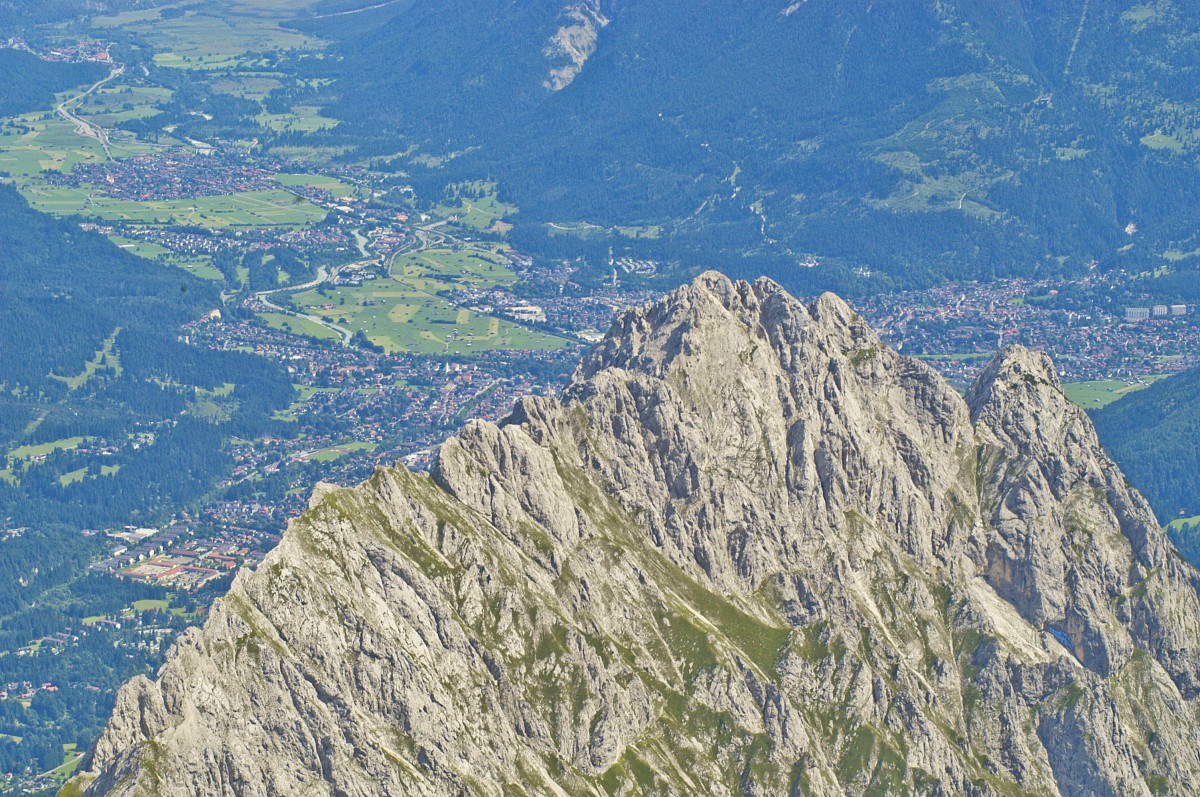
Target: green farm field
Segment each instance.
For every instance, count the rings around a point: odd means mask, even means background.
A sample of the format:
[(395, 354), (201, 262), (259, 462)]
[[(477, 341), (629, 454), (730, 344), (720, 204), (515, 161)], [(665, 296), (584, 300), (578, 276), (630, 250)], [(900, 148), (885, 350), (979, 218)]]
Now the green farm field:
[(1085, 409), (1098, 409), (1127, 395), (1147, 387), (1154, 382), (1167, 376), (1165, 375), (1155, 375), (1136, 380), (1103, 380), (1063, 384), (1064, 392), (1068, 399)]
[(47, 118), (50, 114), (30, 114), (13, 120), (21, 127), (0, 129), (0, 170), (14, 177), (35, 177), (46, 171), (69, 172), (77, 163), (101, 163), (107, 159), (102, 146), (95, 140), (77, 135), (73, 124), (58, 118)]
[(392, 273), (394, 278), (423, 290), (427, 288), (434, 291), (458, 287), (488, 288), (511, 285), (516, 281), (516, 275), (512, 270), (506, 258), (500, 255), (476, 250), (445, 248), (434, 248), (399, 256), (393, 264)]
[(264, 100), (271, 91), (282, 86), (280, 80), (271, 73), (261, 73), (241, 70), (212, 79), (209, 84), (213, 91), (246, 99), (260, 101)]
[(332, 128), (339, 124), (338, 120), (322, 116), (319, 108), (312, 106), (294, 106), (290, 113), (273, 114), (264, 112), (257, 119), (260, 125), (278, 132), (310, 132)]
[(151, 116), (158, 112), (159, 106), (169, 101), (173, 92), (168, 88), (126, 84), (115, 86), (104, 86), (70, 107), (74, 113), (96, 124), (109, 128), (121, 122)]
[[(44, 171), (68, 173), (78, 164), (101, 163), (109, 159), (103, 146), (97, 139), (78, 134), (74, 123), (61, 118), (52, 109), (11, 118), (0, 130), (0, 172), (25, 181), (38, 181)], [(104, 86), (81, 100), (69, 102), (67, 107), (71, 112), (107, 129), (110, 149), (115, 158), (158, 152), (165, 146), (182, 143), (168, 137), (161, 137), (156, 145), (137, 141), (132, 135), (113, 128), (118, 122), (157, 114), (159, 104), (170, 98), (170, 90), (140, 85)], [(62, 101), (79, 93), (75, 91), (59, 95), (57, 100)]]
[(154, 243), (130, 239), (119, 235), (110, 235), (108, 239), (121, 248), (144, 259), (156, 260), (170, 254), (171, 250)]
[(584, 239), (591, 239), (596, 237), (617, 234), (627, 238), (635, 239), (646, 238), (653, 239), (661, 237), (663, 230), (662, 225), (640, 225), (636, 226), (620, 225), (609, 227), (600, 225), (585, 221), (571, 221), (569, 222), (547, 222), (546, 227), (548, 232), (552, 235), (568, 235)]
[(318, 339), (337, 341), (341, 338), (336, 332), (307, 319), (279, 313), (260, 313), (256, 315), (271, 328)]
[(65, 487), (74, 483), (81, 482), (85, 479), (88, 473), (88, 468), (84, 467), (61, 475), (58, 479), (59, 485)]
[(304, 186), (318, 189), (327, 192), (334, 197), (349, 196), (354, 196), (357, 189), (352, 185), (335, 178), (317, 174), (296, 174), (282, 173), (274, 176), (274, 180), (283, 186), (288, 187)]
[(85, 437), (71, 437), (44, 443), (21, 446), (9, 451), (6, 456), (10, 463), (42, 457), (58, 450), (70, 450), (76, 448), (85, 441)]
[(1195, 526), (1200, 525), (1200, 516), (1192, 516), (1190, 517), (1182, 517), (1174, 519), (1167, 524), (1167, 528), (1177, 531), (1181, 531), (1185, 526)]
[(350, 147), (345, 145), (341, 146), (331, 145), (303, 144), (289, 145), (270, 146), (269, 152), (273, 155), (282, 158), (308, 161), (313, 163), (328, 164), (335, 162), (338, 158), (350, 151)]
[(175, 267), (202, 278), (217, 281), (223, 280), (222, 274), (211, 265), (211, 258), (206, 255), (185, 255), (173, 252), (155, 243), (129, 239), (119, 235), (109, 235), (109, 239), (119, 247), (131, 253), (160, 264)]
[(321, 221), (326, 216), (326, 211), (282, 189), (187, 199), (142, 202), (112, 198), (93, 193), (85, 188), (27, 185), (21, 188), (30, 204), (37, 209), (57, 215), (83, 215), (109, 220), (147, 224), (196, 225), (212, 228), (279, 226), (301, 226)]
[(179, 18), (163, 19), (157, 10), (135, 11), (95, 18), (95, 26), (135, 32), (156, 47), (155, 64), (166, 67), (211, 70), (253, 66), (246, 54), (278, 50), (310, 50), (319, 47), (318, 41), (299, 32), (282, 27), (280, 23), (294, 17), (301, 3), (237, 2), (218, 0), (219, 9), (196, 10), (194, 5)]
[(467, 250), (431, 249), (398, 257), (393, 265), (391, 279), (376, 280), (357, 287), (302, 291), (293, 295), (293, 301), (307, 312), (340, 323), (355, 331), (361, 330), (370, 340), (390, 352), (402, 351), (429, 354), (466, 354), (492, 349), (540, 350), (562, 348), (568, 341), (505, 320), (459, 308), (438, 293), (464, 287), (486, 288), (511, 284), (516, 277), (501, 256)]

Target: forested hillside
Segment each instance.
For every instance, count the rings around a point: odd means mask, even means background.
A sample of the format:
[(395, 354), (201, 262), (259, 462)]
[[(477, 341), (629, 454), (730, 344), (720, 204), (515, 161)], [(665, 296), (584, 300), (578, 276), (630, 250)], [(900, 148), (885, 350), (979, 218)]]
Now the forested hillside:
[[(1133, 393), (1093, 413), (1093, 418), (1102, 442), (1130, 479), (1149, 499), (1161, 521), (1165, 523), (1180, 517), (1192, 518), (1200, 513), (1200, 372), (1194, 370), (1157, 382), (1144, 390)], [(1195, 561), (1200, 561), (1200, 530), (1190, 530), (1182, 537), (1175, 535), (1177, 545)]]
[[(178, 342), (178, 328), (216, 306), (218, 298), (211, 284), (176, 270), (167, 269), (123, 251), (104, 238), (30, 209), (13, 188), (0, 184), (0, 252), (0, 303), (6, 310), (0, 317), (0, 363), (4, 392), (0, 399), (0, 438), (8, 452), (0, 483), (0, 512), (20, 524), (54, 522), (82, 525), (119, 524), (166, 513), (205, 492), (227, 464), (220, 450), (230, 427), (245, 434), (270, 424), (269, 414), (290, 402), (294, 390), (280, 368), (241, 352), (208, 352)], [(208, 394), (219, 410), (204, 418), (187, 411)]]
[(837, 0), (678, 3), (655, 0), (543, 0), (511, 6), (473, 0), (432, 0), (306, 23), (307, 28), (341, 39), (340, 82), (314, 92), (345, 123), (334, 136), (408, 177), (426, 196), (459, 178), (496, 177), (503, 197), (521, 208), (513, 238), (528, 249), (586, 256), (605, 265), (610, 249), (688, 265), (713, 264), (735, 273), (771, 272), (798, 290), (832, 287), (850, 291), (953, 279), (1084, 270), (1087, 264), (1141, 268), (1171, 259), (1179, 271), (1194, 275), (1200, 170), (1195, 169), (1200, 126), (1200, 7), (1182, 3), (1093, 2), (1082, 4)]
[(0, 0), (0, 26), (7, 34), (18, 33), (28, 36), (38, 36), (34, 26), (84, 16), (114, 12), (144, 4), (144, 0), (35, 0)]
[(31, 53), (10, 49), (0, 49), (0, 72), (6, 75), (0, 83), (0, 116), (12, 116), (51, 105), (56, 92), (100, 79), (108, 70), (96, 63), (59, 64), (46, 62)]
[(63, 744), (89, 745), (111, 708), (112, 689), (155, 659), (153, 653), (135, 655), (108, 637), (91, 636), (57, 656), (17, 656), (13, 651), (45, 635), (80, 626), (81, 618), (116, 612), (136, 599), (167, 597), (163, 588), (108, 579), (99, 585), (81, 574), (108, 546), (104, 536), (82, 537), (79, 530), (160, 523), (210, 491), (231, 466), (226, 444), (231, 435), (287, 434), (286, 427), (269, 416), (292, 401), (294, 390), (282, 368), (247, 353), (201, 350), (178, 341), (179, 327), (200, 317), (219, 302), (211, 283), (134, 256), (77, 224), (33, 211), (11, 186), (0, 185), (0, 394), (0, 512), (5, 533), (0, 568), (0, 650), (0, 684), (18, 682), (69, 684), (62, 695), (40, 694), (23, 714), (10, 699), (0, 713), (6, 732), (18, 729), (20, 735), (0, 735), (0, 771), (19, 771), (33, 760), (43, 770), (62, 762)]

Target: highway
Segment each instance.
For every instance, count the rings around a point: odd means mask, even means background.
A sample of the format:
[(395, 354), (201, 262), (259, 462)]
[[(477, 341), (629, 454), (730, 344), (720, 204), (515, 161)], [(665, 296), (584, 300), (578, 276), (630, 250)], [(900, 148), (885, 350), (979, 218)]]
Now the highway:
[(290, 285), (253, 294), (254, 298), (279, 313), (307, 320), (332, 331), (338, 334), (343, 346), (349, 346), (353, 333), (345, 327), (314, 314), (302, 313), (280, 305), (271, 300), (271, 296), (284, 293), (291, 293), (311, 289), (327, 282), (332, 282), (341, 271), (353, 265), (358, 265), (364, 261), (357, 263), (342, 265), (330, 270), (325, 266), (321, 266), (318, 270), (317, 276), (309, 282), (297, 285)]
[(122, 74), (125, 70), (125, 66), (118, 66), (113, 68), (109, 75), (96, 83), (80, 94), (76, 96), (63, 101), (56, 108), (56, 112), (66, 120), (75, 125), (75, 132), (79, 135), (97, 140), (104, 150), (106, 157), (112, 157), (108, 136), (102, 127), (86, 120), (69, 110), (68, 106), (79, 103), (99, 88)]

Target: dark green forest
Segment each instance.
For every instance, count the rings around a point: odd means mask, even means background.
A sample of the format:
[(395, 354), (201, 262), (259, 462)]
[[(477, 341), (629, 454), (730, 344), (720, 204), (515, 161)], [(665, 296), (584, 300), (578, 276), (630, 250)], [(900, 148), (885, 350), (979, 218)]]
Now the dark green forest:
[[(81, 437), (96, 443), (83, 451), (50, 451), (41, 462), (9, 462), (13, 478), (0, 484), (0, 512), (22, 524), (53, 522), (79, 527), (144, 522), (164, 516), (204, 494), (226, 469), (225, 440), (232, 434), (254, 437), (279, 426), (269, 415), (292, 400), (294, 390), (281, 367), (247, 353), (200, 350), (177, 340), (179, 328), (218, 304), (213, 284), (135, 257), (69, 220), (57, 220), (32, 210), (12, 188), (0, 185), (0, 215), (10, 222), (0, 227), (0, 300), (6, 311), (0, 318), (0, 371), (4, 378), (0, 400), (0, 436), (10, 449)], [(206, 418), (188, 411), (205, 392), (221, 393), (227, 384), (233, 391), (210, 400), (220, 410)], [(59, 476), (87, 467), (87, 477), (64, 487)]]
[(30, 53), (12, 49), (0, 49), (0, 72), (6, 76), (0, 82), (0, 116), (13, 116), (47, 107), (53, 104), (55, 93), (80, 85), (97, 81), (108, 72), (99, 64), (88, 63), (68, 64), (54, 64), (44, 61)]
[[(23, 681), (73, 684), (59, 693), (39, 693), (27, 711), (11, 700), (0, 704), (0, 733), (20, 740), (0, 736), (0, 771), (10, 771), (62, 757), (62, 743), (91, 744), (111, 709), (113, 691), (124, 680), (155, 665), (157, 655), (138, 649), (137, 620), (123, 629), (81, 626), (81, 618), (117, 613), (134, 600), (165, 597), (161, 589), (100, 576), (84, 576), (87, 565), (104, 551), (103, 536), (82, 537), (79, 529), (158, 524), (207, 495), (232, 466), (226, 449), (229, 437), (289, 433), (271, 414), (294, 399), (294, 390), (285, 372), (273, 363), (245, 353), (209, 351), (179, 341), (179, 329), (219, 303), (211, 283), (133, 256), (97, 234), (82, 231), (75, 220), (59, 220), (32, 210), (12, 187), (0, 184), (0, 307), (0, 438), (8, 455), (0, 463), (0, 516), (5, 528), (25, 528), (21, 535), (0, 541), (0, 651), (0, 684)], [(10, 651), (68, 627), (81, 638), (57, 656), (15, 656)], [(163, 616), (155, 623), (183, 627), (183, 618)], [(29, 458), (13, 456), (22, 449), (46, 452)], [(75, 448), (54, 448), (62, 440), (81, 440)]]
[[(1158, 382), (1091, 413), (1102, 443), (1130, 480), (1148, 499), (1163, 524), (1178, 518), (1200, 515), (1200, 370), (1193, 370)], [(1196, 562), (1200, 562), (1200, 546), (1196, 538), (1200, 529), (1191, 532), (1187, 540), (1180, 538), (1175, 541)]]
[(99, 3), (88, 0), (0, 0), (0, 30), (20, 33), (33, 42), (40, 40), (42, 35), (35, 26), (71, 19), (75, 19), (95, 13), (116, 12), (143, 4), (145, 0), (103, 0)]

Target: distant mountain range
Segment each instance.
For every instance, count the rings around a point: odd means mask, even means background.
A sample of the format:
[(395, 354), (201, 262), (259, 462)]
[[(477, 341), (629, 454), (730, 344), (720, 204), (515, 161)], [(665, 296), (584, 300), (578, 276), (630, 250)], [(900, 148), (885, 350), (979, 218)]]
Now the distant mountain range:
[(850, 292), (948, 279), (1071, 272), (1091, 262), (1142, 269), (1171, 257), (1177, 269), (1195, 269), (1200, 185), (1200, 7), (1186, 3), (1083, 2), (802, 0), (798, 1), (535, 0), (516, 4), (479, 0), (402, 0), (359, 13), (309, 20), (302, 25), (336, 40), (344, 60), (328, 103), (348, 124), (342, 133), (429, 191), (467, 177), (497, 177), (503, 194), (521, 208), (516, 236), (525, 246), (570, 251), (563, 222), (591, 222), (576, 249), (602, 261), (610, 247), (685, 265), (714, 264), (732, 273), (769, 272), (798, 291), (833, 286)]

